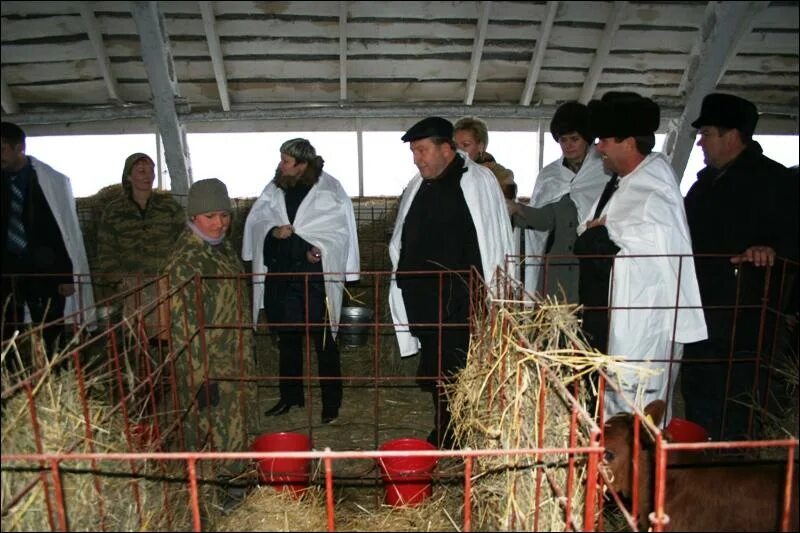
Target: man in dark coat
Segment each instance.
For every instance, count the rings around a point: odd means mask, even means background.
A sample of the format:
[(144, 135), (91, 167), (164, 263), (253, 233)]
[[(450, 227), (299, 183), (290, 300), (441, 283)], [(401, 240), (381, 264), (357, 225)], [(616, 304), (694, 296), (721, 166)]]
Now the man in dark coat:
[[(72, 276), (73, 266), (61, 231), (40, 183), (40, 179), (25, 153), (25, 135), (22, 129), (13, 123), (2, 122), (2, 206), (1, 212), (2, 225), (0, 232), (3, 244), (3, 270), (5, 275), (2, 281), (2, 302), (4, 306), (3, 339), (8, 339), (24, 320), (24, 307), (28, 307), (32, 322), (37, 325), (63, 318), (66, 297), (75, 293)], [(56, 347), (57, 338), (64, 330), (63, 323), (44, 328), (43, 335), (47, 348), (52, 354)], [(24, 360), (23, 365), (28, 366), (29, 362)]]
[(438, 447), (454, 447), (449, 403), (444, 393), (445, 387), (466, 364), (469, 345), (470, 290), (469, 281), (471, 269), (479, 270), (490, 287), (497, 268), (505, 265), (505, 258), (513, 251), (512, 232), (503, 197), (494, 175), (486, 168), (457, 153), (453, 137), (453, 125), (442, 117), (428, 117), (413, 125), (400, 139), (409, 143), (419, 173), (412, 178), (402, 196), (389, 251), (395, 277), (390, 287), (390, 303), (401, 355), (405, 356), (420, 352), (418, 375), (420, 387), (432, 393), (436, 424), (427, 440)]
[[(763, 155), (760, 145), (751, 139), (758, 119), (755, 104), (734, 95), (715, 93), (704, 97), (700, 117), (691, 125), (699, 130), (698, 146), (702, 148), (707, 166), (698, 173), (698, 179), (684, 199), (693, 244), (697, 273), (710, 339), (686, 346), (682, 371), (682, 385), (687, 418), (704, 426), (714, 439), (739, 439), (751, 434), (748, 403), (767, 404), (763, 387), (768, 370), (772, 349), (771, 343), (776, 325), (774, 314), (768, 311), (761, 323), (763, 296), (775, 301), (766, 304), (773, 309), (777, 302), (781, 272), (777, 268), (770, 271), (777, 257), (797, 259), (797, 197), (791, 194), (791, 178), (785, 167)], [(713, 258), (702, 254), (721, 254)]]

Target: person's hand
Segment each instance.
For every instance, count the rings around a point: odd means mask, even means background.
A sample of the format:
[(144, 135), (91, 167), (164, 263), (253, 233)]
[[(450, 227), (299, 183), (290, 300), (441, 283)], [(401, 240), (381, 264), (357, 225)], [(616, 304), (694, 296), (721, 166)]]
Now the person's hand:
[(605, 225), (606, 221), (606, 214), (601, 217), (587, 222), (586, 227), (587, 230), (597, 226), (601, 226)]
[(283, 240), (289, 238), (293, 233), (293, 225), (285, 225), (279, 226), (274, 228), (272, 232), (273, 237)]
[(59, 294), (65, 297), (72, 296), (75, 292), (75, 286), (71, 282), (66, 284), (59, 284), (58, 289)]
[(506, 198), (506, 204), (509, 216), (512, 216), (516, 214), (518, 215), (522, 212), (520, 205), (514, 200)]
[(752, 246), (739, 255), (731, 257), (730, 261), (734, 264), (751, 263), (758, 267), (773, 266), (775, 257), (775, 250), (768, 246)]
[(316, 246), (312, 246), (307, 252), (307, 258), (308, 262), (313, 263), (319, 263), (321, 260), (321, 254), (320, 250)]

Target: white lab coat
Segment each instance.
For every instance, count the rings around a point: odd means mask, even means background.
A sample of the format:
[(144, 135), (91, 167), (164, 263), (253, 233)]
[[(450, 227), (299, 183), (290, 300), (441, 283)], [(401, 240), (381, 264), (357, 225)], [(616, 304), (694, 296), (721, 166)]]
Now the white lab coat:
[[(73, 277), (76, 288), (75, 293), (65, 299), (64, 317), (66, 323), (84, 324), (91, 330), (96, 329), (96, 313), (90, 271), (83, 238), (77, 215), (76, 203), (72, 191), (70, 179), (66, 176), (32, 156), (28, 156), (37, 175), (39, 184), (61, 232), (64, 243), (72, 264)], [(30, 320), (29, 312), (26, 307), (26, 321)]]
[[(482, 264), (482, 274), (488, 285), (490, 298), (494, 296), (494, 282), (498, 268), (506, 269), (514, 250), (512, 229), (504, 197), (495, 177), (491, 171), (463, 156), (467, 170), (462, 176), (460, 185), (476, 230)], [(393, 273), (390, 285), (389, 301), (401, 356), (411, 356), (419, 351), (420, 341), (409, 332), (407, 315), (401, 289), (397, 286), (395, 275), (400, 256), (402, 231), (406, 215), (424, 179), (417, 173), (408, 184), (400, 202), (394, 230), (389, 246), (389, 251)]]
[[(563, 156), (544, 167), (539, 174), (528, 205), (535, 207), (542, 207), (560, 200), (564, 195), (569, 194), (577, 209), (578, 217), (576, 224), (586, 219), (590, 215), (589, 211), (602, 192), (605, 185), (611, 177), (604, 172), (601, 160), (593, 145), (588, 147), (588, 153), (577, 174), (563, 164)], [(525, 233), (526, 256), (537, 256), (526, 258), (525, 290), (532, 294), (537, 291), (549, 232), (527, 229)]]
[[(647, 361), (643, 366), (658, 372), (653, 377), (642, 377), (634, 369), (617, 372), (625, 395), (640, 409), (655, 399), (671, 399), (684, 344), (708, 338), (693, 259), (691, 241), (682, 198), (672, 167), (661, 153), (651, 153), (629, 174), (620, 178), (618, 190), (612, 195), (600, 216), (605, 215), (609, 237), (619, 248), (612, 271), (609, 290), (610, 320), (608, 353), (632, 361)], [(606, 388), (605, 413), (607, 417), (630, 409), (614, 390)], [(596, 208), (597, 200), (577, 232), (582, 233)], [(643, 394), (635, 395), (641, 381), (644, 385)], [(645, 254), (659, 257), (625, 257)], [(665, 257), (669, 254), (682, 257)]]
[[(351, 200), (338, 181), (323, 171), (318, 181), (311, 189), (298, 208), (293, 225), (296, 234), (320, 250), (325, 283), (326, 299), (332, 332), (335, 338), (338, 328), (345, 281), (359, 280), (360, 274), (360, 259), (355, 218)], [(263, 250), (266, 234), (272, 227), (290, 224), (286, 207), (284, 191), (271, 180), (253, 205), (245, 223), (243, 239), (242, 259), (252, 262), (252, 274), (265, 274), (267, 269), (264, 263)], [(253, 279), (253, 324), (257, 322), (259, 309), (264, 305), (264, 277), (255, 275)]]

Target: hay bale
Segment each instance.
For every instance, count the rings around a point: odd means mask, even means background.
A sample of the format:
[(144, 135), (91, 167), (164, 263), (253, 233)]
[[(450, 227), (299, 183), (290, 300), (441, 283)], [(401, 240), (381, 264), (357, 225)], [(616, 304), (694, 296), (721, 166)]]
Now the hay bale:
[[(758, 433), (755, 437), (764, 440), (795, 438), (800, 434), (800, 415), (798, 411), (800, 404), (800, 362), (795, 351), (787, 347), (775, 355), (775, 362), (773, 368), (766, 365), (759, 371), (768, 376), (772, 371), (772, 381), (766, 398), (761, 400), (749, 394), (747, 400), (743, 402), (753, 409), (756, 416), (757, 428)], [(765, 459), (785, 460), (786, 452), (784, 448), (774, 448), (757, 448), (750, 450), (755, 456)], [(764, 405), (763, 400), (768, 401), (768, 409)]]
[[(503, 449), (547, 447), (568, 448), (571, 408), (564, 397), (545, 377), (546, 372), (566, 386), (590, 373), (608, 367), (613, 359), (592, 351), (581, 335), (576, 306), (549, 299), (537, 302), (533, 309), (518, 302), (491, 302), (486, 313), (478, 317), (466, 366), (448, 390), (451, 401), (454, 434), (462, 446), (474, 449)], [(503, 456), (478, 458), (475, 462), (474, 487), (474, 512), (477, 528), (491, 530), (564, 530), (570, 528), (562, 506), (563, 501), (549, 486), (544, 475), (548, 473), (571, 501), (571, 519), (577, 527), (582, 527), (585, 478), (585, 461), (577, 461), (571, 494), (567, 492), (568, 454), (553, 453), (537, 456)], [(588, 431), (578, 423), (578, 444), (588, 444)], [(589, 394), (584, 392), (578, 400), (586, 408)], [(546, 412), (544, 423), (539, 419), (540, 407)], [(541, 405), (541, 386), (546, 391), (543, 396), (545, 405)], [(541, 500), (537, 503), (537, 488)]]
[(92, 196), (76, 199), (76, 208), (90, 268), (93, 272), (96, 268), (97, 252), (97, 236), (100, 219), (104, 208), (111, 200), (123, 194), (122, 184), (120, 183), (105, 187)]

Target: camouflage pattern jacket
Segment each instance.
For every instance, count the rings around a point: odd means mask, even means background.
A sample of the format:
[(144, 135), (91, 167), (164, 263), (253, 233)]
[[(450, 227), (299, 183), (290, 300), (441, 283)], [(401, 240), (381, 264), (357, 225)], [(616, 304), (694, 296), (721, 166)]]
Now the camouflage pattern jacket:
[[(173, 346), (181, 409), (189, 408), (189, 415), (185, 420), (186, 445), (190, 449), (246, 450), (245, 415), (251, 407), (255, 389), (251, 383), (219, 380), (255, 375), (252, 329), (246, 326), (239, 328), (219, 328), (215, 326), (247, 323), (250, 310), (248, 279), (233, 277), (245, 271), (228, 238), (218, 245), (208, 244), (187, 228), (179, 237), (165, 268), (171, 288), (182, 287), (170, 300), (170, 317)], [(197, 274), (210, 277), (201, 279), (203, 323), (208, 328), (196, 334), (200, 324), (196, 285), (190, 280)], [(204, 359), (203, 339), (205, 344), (207, 363)], [(208, 415), (199, 413), (209, 408)], [(183, 348), (191, 337), (188, 349)]]
[(183, 208), (167, 193), (154, 191), (144, 211), (125, 193), (109, 202), (103, 211), (98, 228), (97, 269), (100, 274), (96, 279), (98, 299), (105, 298), (124, 288), (121, 284), (124, 272), (151, 275), (157, 275), (163, 268), (165, 259), (170, 253), (176, 240), (185, 227), (186, 218)]

